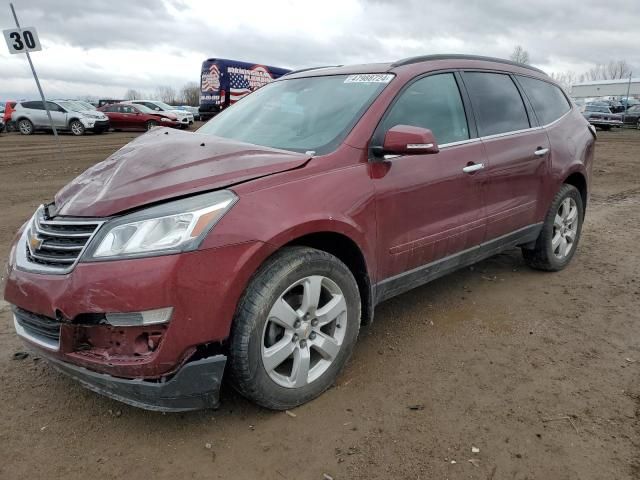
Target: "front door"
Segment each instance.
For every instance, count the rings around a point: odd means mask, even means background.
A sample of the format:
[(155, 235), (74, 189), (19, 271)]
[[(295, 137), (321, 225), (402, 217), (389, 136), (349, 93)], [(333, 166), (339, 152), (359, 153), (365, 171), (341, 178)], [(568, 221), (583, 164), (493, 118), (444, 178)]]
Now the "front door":
[(402, 277), (446, 257), (455, 258), (455, 254), (481, 243), (485, 233), (485, 215), (480, 185), (486, 175), (481, 166), (486, 163), (483, 144), (471, 135), (458, 83), (453, 73), (440, 73), (418, 79), (402, 91), (376, 131), (374, 142), (379, 143), (387, 130), (397, 125), (410, 125), (431, 129), (440, 147), (439, 153), (407, 155), (370, 165), (375, 189), (376, 200), (378, 260), (378, 284), (386, 283), (384, 298), (398, 292), (393, 281), (402, 289)]

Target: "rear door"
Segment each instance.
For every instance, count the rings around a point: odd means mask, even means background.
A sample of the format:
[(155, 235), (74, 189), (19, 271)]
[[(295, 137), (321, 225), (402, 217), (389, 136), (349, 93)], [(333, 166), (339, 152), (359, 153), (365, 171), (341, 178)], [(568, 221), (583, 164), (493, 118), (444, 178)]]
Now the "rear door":
[(537, 211), (544, 194), (545, 180), (549, 170), (549, 141), (545, 130), (538, 125), (531, 108), (510, 74), (484, 71), (464, 71), (463, 77), (475, 114), (479, 134), (486, 151), (488, 162), (486, 168), (483, 190), (487, 219), (486, 240), (492, 240), (520, 230), (524, 233), (539, 221)]
[(427, 271), (423, 266), (479, 244), (484, 237), (485, 217), (481, 195), (481, 184), (486, 174), (482, 170), (466, 173), (462, 170), (472, 164), (482, 165), (485, 161), (483, 145), (476, 137), (460, 88), (459, 80), (454, 73), (439, 73), (419, 78), (401, 91), (379, 126), (372, 141), (374, 145), (382, 144), (385, 132), (397, 125), (409, 125), (431, 129), (441, 150), (435, 154), (406, 155), (371, 164), (376, 198), (378, 265), (381, 292), (383, 297), (390, 296)]

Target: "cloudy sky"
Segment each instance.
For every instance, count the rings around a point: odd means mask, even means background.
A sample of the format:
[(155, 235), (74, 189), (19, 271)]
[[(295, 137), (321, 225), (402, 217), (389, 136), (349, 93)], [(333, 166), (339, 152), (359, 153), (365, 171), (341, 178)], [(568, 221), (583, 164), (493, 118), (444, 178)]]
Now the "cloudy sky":
[[(33, 58), (47, 97), (120, 97), (129, 88), (152, 92), (162, 84), (178, 89), (188, 81), (198, 81), (201, 61), (209, 57), (223, 57), (289, 68), (393, 60), (412, 55), (434, 53), (465, 53), (507, 57), (518, 43), (530, 53), (531, 63), (549, 72), (586, 71), (596, 63), (605, 63), (612, 59), (626, 59), (640, 77), (640, 0), (597, 1), (591, 0), (377, 0), (245, 0), (241, 2), (197, 0), (13, 0), (22, 25), (37, 27), (43, 47)], [(35, 97), (37, 91), (24, 55), (9, 55), (3, 44), (0, 48), (0, 99)], [(14, 26), (7, 0), (0, 0), (0, 28), (5, 29)]]

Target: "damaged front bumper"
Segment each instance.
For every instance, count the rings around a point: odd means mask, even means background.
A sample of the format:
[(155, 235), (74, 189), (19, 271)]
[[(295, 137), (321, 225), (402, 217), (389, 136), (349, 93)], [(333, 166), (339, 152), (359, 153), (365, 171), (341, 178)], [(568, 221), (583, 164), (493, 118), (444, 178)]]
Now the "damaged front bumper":
[(219, 404), (219, 392), (227, 357), (219, 355), (187, 362), (169, 380), (157, 381), (152, 381), (140, 379), (126, 379), (92, 371), (85, 368), (62, 361), (43, 350), (38, 349), (38, 355), (43, 357), (58, 370), (77, 381), (87, 389), (106, 396), (132, 406), (154, 411), (171, 412), (177, 412), (210, 408), (217, 408)]

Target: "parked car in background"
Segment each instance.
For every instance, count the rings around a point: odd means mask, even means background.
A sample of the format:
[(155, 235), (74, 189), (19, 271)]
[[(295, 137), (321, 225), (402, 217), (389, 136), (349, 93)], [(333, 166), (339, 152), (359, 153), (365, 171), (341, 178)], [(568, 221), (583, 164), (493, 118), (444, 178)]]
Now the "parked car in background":
[(618, 128), (623, 125), (622, 116), (621, 114), (616, 114), (612, 113), (610, 108), (605, 104), (601, 104), (591, 103), (593, 104), (588, 104), (584, 107), (583, 116), (590, 124), (600, 128), (603, 130), (609, 130), (612, 128)]
[(187, 128), (194, 123), (194, 115), (187, 111), (179, 109), (157, 100), (132, 100), (132, 101), (123, 102), (135, 105), (142, 105), (156, 112), (168, 113), (172, 113), (176, 115), (181, 128)]
[(177, 109), (187, 111), (191, 113), (196, 121), (199, 121), (201, 118), (198, 107), (196, 107), (185, 105), (181, 105), (183, 106), (176, 106), (173, 108)]
[(168, 112), (155, 112), (142, 105), (136, 105), (120, 103), (118, 104), (109, 104), (99, 108), (99, 111), (103, 112), (109, 119), (111, 127), (115, 129), (124, 129), (149, 130), (159, 125), (178, 128), (180, 125), (175, 114)]
[(5, 125), (3, 120), (0, 116), (0, 133), (4, 131), (5, 129)]
[(332, 385), (350, 357), (362, 325), (370, 324), (377, 303), (508, 249), (519, 247), (529, 267), (556, 272), (568, 266), (577, 250), (588, 201), (596, 133), (552, 79), (536, 68), (499, 59), (459, 55), (431, 55), (386, 63), (313, 69), (291, 73), (257, 90), (192, 133), (159, 128), (142, 135), (78, 177), (38, 208), (17, 234), (8, 262), (4, 297), (11, 306), (16, 333), (42, 357), (89, 388), (138, 407), (172, 411), (216, 407), (223, 374), (245, 396), (264, 407), (285, 410), (312, 400)]
[[(83, 106), (73, 101), (59, 100), (46, 102), (56, 129), (69, 131), (76, 136), (83, 135), (87, 130), (99, 134), (109, 130), (109, 118), (101, 112), (89, 111)], [(18, 130), (25, 135), (29, 135), (39, 130), (51, 130), (50, 124), (46, 110), (42, 101), (24, 101), (16, 103), (15, 110), (12, 114), (12, 119), (16, 124)]]
[(624, 124), (634, 126), (640, 130), (640, 103), (627, 108), (628, 109), (624, 115)]

